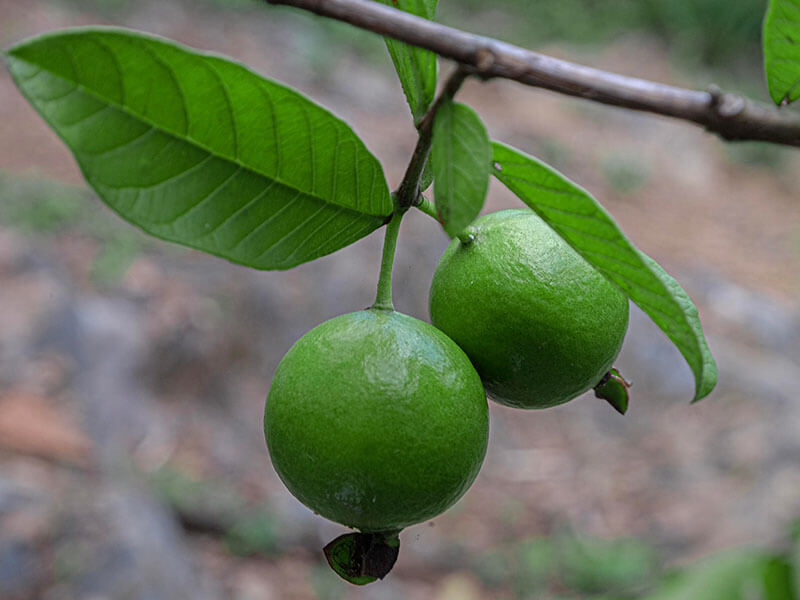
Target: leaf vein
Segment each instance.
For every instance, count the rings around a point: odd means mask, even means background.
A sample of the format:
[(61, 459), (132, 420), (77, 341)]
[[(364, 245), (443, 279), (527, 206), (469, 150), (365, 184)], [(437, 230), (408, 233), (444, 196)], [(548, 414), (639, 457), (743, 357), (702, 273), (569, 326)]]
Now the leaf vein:
[(242, 167), (238, 166), (231, 174), (204, 195), (198, 198), (195, 203), (191, 205), (185, 210), (172, 217), (171, 221), (173, 226), (174, 227), (179, 220), (185, 218), (209, 200), (214, 197), (227, 185), (242, 172)]
[(297, 191), (292, 199), (290, 200), (283, 206), (276, 211), (256, 227), (249, 232), (246, 233), (241, 239), (237, 241), (233, 248), (235, 250), (239, 248), (244, 243), (253, 236), (258, 234), (263, 228), (267, 226), (276, 218), (291, 207), (296, 201), (300, 199), (303, 194), (299, 191)]

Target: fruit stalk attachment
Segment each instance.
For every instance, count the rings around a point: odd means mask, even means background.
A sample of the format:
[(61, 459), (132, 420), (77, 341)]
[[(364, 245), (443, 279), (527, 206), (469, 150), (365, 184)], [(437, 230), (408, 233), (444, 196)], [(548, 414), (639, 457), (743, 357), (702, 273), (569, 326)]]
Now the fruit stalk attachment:
[(474, 227), (468, 226), (457, 236), (462, 245), (467, 245), (472, 243), (475, 239), (477, 231)]
[(375, 303), (373, 304), (372, 308), (382, 310), (394, 311), (392, 292), (392, 277), (395, 252), (400, 225), (405, 210), (401, 209), (396, 209), (386, 228), (383, 252)]

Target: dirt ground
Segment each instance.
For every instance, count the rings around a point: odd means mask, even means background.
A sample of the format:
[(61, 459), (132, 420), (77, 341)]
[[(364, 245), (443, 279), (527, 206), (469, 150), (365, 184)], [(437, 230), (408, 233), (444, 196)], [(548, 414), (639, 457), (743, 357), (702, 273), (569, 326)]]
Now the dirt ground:
[[(710, 399), (692, 407), (689, 371), (656, 328), (635, 310), (620, 365), (634, 382), (633, 408), (624, 419), (590, 397), (536, 414), (492, 406), (491, 446), (484, 469), (473, 487), (454, 510), (405, 532), (400, 560), (387, 581), (359, 590), (337, 587), (319, 562), (318, 549), (342, 530), (315, 517), (287, 493), (268, 464), (260, 421), (271, 374), (284, 352), (304, 331), (337, 314), (362, 308), (372, 301), (381, 243), (377, 234), (320, 261), (282, 273), (259, 273), (156, 242), (145, 242), (113, 284), (100, 285), (91, 276), (103, 246), (91, 235), (69, 228), (50, 234), (26, 233), (0, 216), (0, 590), (12, 598), (456, 598), (525, 597), (482, 575), (478, 566), (488, 551), (565, 530), (602, 538), (641, 537), (658, 548), (661, 564), (678, 565), (733, 544), (778, 544), (786, 523), (800, 515), (800, 407), (793, 391), (800, 380), (800, 228), (800, 153), (753, 144), (732, 147), (692, 125), (567, 99), (507, 82), (468, 82), (459, 97), (482, 115), (492, 136), (541, 157), (595, 194), (639, 247), (662, 263), (695, 298), (722, 372), (719, 389)], [(126, 25), (231, 56), (305, 93), (349, 122), (384, 165), (391, 186), (398, 183), (415, 140), (407, 109), (381, 42), (340, 29), (321, 29), (320, 21), (266, 8), (228, 13), (186, 2), (143, 2), (104, 15), (75, 3), (0, 0), (0, 45), (5, 47), (30, 35), (61, 27), (94, 23)], [(49, 180), (81, 187), (81, 176), (69, 152), (19, 95), (5, 70), (0, 72), (0, 171), (19, 181)], [(427, 289), (437, 258), (448, 242), (436, 222), (412, 213), (402, 228), (396, 273), (398, 309), (425, 320)], [(602, 68), (691, 87), (704, 87), (703, 75), (676, 70), (659, 44), (631, 36), (593, 53), (557, 48), (541, 49)], [(230, 505), (267, 508), (277, 551), (240, 558), (222, 540)], [(146, 490), (166, 472), (208, 486), (176, 488), (201, 499), (201, 507), (156, 501)], [(486, 210), (515, 205), (512, 196), (493, 183)], [(148, 574), (155, 591), (150, 596), (115, 571)], [(5, 578), (7, 565), (31, 565), (29, 580)], [(106, 210), (90, 194), (77, 191), (89, 212)], [(18, 563), (8, 563), (4, 548), (14, 546)], [(236, 500), (216, 498), (225, 487), (235, 491)], [(130, 229), (108, 214), (113, 232)], [(4, 505), (5, 498), (26, 497), (25, 503)]]

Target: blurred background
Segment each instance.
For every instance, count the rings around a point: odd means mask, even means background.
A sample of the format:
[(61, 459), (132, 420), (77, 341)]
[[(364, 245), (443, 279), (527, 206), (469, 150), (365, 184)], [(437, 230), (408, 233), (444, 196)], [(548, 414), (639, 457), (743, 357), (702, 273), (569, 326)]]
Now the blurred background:
[[(465, 600), (489, 598), (737, 598), (739, 593), (717, 587), (757, 568), (748, 598), (780, 598), (787, 565), (770, 557), (790, 557), (800, 506), (800, 204), (800, 152), (757, 143), (725, 144), (695, 126), (570, 99), (504, 81), (468, 82), (458, 98), (478, 109), (493, 137), (535, 154), (593, 192), (637, 245), (671, 271), (696, 302), (721, 372), (718, 389), (699, 405), (689, 405), (693, 387), (689, 369), (659, 330), (635, 308), (619, 367), (634, 384), (631, 409), (624, 418), (591, 395), (543, 412), (521, 412), (491, 404), (491, 442), (484, 467), (472, 489), (448, 513), (403, 532), (399, 563), (384, 581), (360, 589), (347, 585), (330, 572), (319, 549), (345, 529), (315, 516), (287, 493), (271, 467), (262, 436), (263, 402), (279, 359), (301, 334), (330, 317), (366, 307), (374, 300), (382, 235), (377, 233), (325, 259), (285, 272), (257, 272), (150, 238), (113, 215), (86, 187), (68, 150), (20, 96), (6, 71), (0, 69), (0, 598), (11, 600), (132, 599), (404, 599)], [(382, 162), (392, 188), (398, 184), (416, 139), (408, 110), (381, 39), (344, 25), (246, 0), (0, 0), (0, 47), (55, 28), (100, 23), (137, 28), (245, 61), (262, 74), (293, 86), (348, 121)], [(765, 0), (441, 0), (440, 21), (597, 67), (692, 88), (714, 83), (767, 102), (759, 43)], [(438, 257), (449, 241), (436, 223), (416, 211), (404, 220), (395, 272), (396, 306), (402, 311), (427, 320), (427, 290)], [(493, 183), (486, 211), (519, 204)]]

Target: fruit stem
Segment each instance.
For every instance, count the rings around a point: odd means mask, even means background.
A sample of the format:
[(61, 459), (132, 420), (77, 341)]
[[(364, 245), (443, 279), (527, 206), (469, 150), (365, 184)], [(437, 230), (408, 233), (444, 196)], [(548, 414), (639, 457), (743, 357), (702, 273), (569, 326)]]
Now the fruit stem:
[(423, 196), (419, 195), (417, 203), (413, 206), (425, 214), (429, 216), (438, 222), (439, 220), (434, 206), (432, 202)]
[[(435, 208), (433, 203), (420, 194), (417, 201), (414, 205), (415, 208), (439, 222), (441, 222)], [(469, 244), (473, 242), (475, 238), (476, 230), (473, 226), (468, 226), (461, 233), (456, 236), (460, 240), (462, 244)]]
[(394, 213), (386, 228), (382, 259), (375, 303), (373, 304), (372, 308), (382, 310), (394, 310), (392, 294), (392, 276), (395, 252), (400, 225), (403, 216), (406, 211), (399, 207)]
[(457, 236), (460, 241), (463, 245), (467, 245), (472, 243), (475, 239), (476, 235), (476, 230), (473, 226), (468, 226)]

